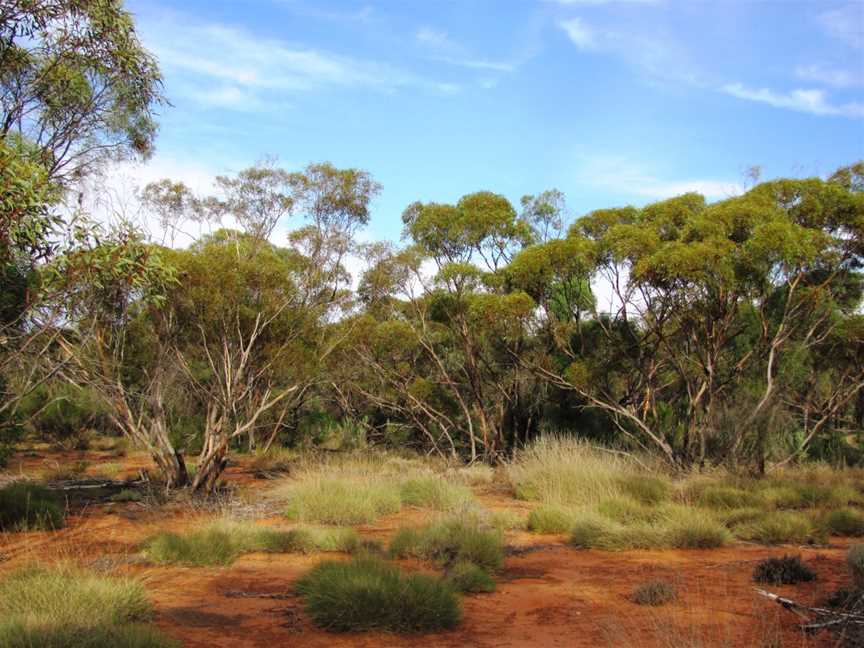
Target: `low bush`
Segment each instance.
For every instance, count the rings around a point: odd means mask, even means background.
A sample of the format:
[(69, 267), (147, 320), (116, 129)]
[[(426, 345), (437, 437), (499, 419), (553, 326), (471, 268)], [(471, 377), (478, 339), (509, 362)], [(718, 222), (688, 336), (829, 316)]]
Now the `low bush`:
[(36, 484), (25, 482), (14, 482), (0, 489), (0, 531), (51, 530), (61, 528), (64, 523), (64, 512), (55, 496), (47, 489)]
[(301, 482), (292, 489), (290, 496), (291, 500), (285, 514), (289, 518), (304, 522), (350, 526), (372, 522), (381, 515), (399, 512), (402, 502), (398, 487), (393, 485), (381, 482), (355, 481), (344, 479), (331, 479)]
[(736, 535), (741, 538), (758, 542), (769, 545), (791, 543), (802, 543), (814, 540), (816, 531), (812, 522), (804, 514), (789, 512), (772, 512), (750, 523), (744, 524), (736, 529)]
[(582, 516), (577, 519), (573, 525), (569, 542), (572, 546), (583, 549), (598, 548), (603, 548), (610, 536), (614, 535), (616, 527), (609, 521), (598, 516)]
[(682, 549), (705, 549), (721, 547), (727, 545), (732, 539), (732, 534), (727, 528), (713, 517), (703, 511), (681, 508), (670, 511), (667, 518), (663, 522), (665, 541), (670, 547)]
[(452, 586), (437, 578), (419, 574), (404, 574), (395, 566), (379, 560), (366, 558), (343, 562), (322, 562), (297, 582), (296, 590), (304, 599), (306, 611), (318, 627), (337, 632), (376, 630), (403, 632), (425, 632), (454, 628), (461, 618), (460, 602)]
[(596, 508), (597, 512), (610, 519), (623, 524), (629, 524), (641, 522), (648, 522), (654, 520), (657, 516), (657, 509), (654, 507), (647, 506), (629, 497), (620, 496), (622, 497), (611, 498), (600, 502)]
[(502, 565), (504, 556), (502, 537), (500, 533), (494, 529), (485, 527), (477, 518), (465, 516), (434, 523), (421, 529), (400, 529), (391, 541), (389, 549), (391, 555), (395, 557), (412, 557), (439, 561), (447, 565), (462, 561), (467, 561), (491, 571), (498, 569)]
[(645, 583), (637, 587), (632, 594), (632, 598), (633, 602), (640, 605), (657, 606), (664, 605), (673, 601), (677, 598), (677, 591), (674, 585), (665, 581), (659, 580), (653, 580)]
[(491, 575), (484, 568), (467, 561), (460, 561), (455, 563), (449, 568), (446, 579), (456, 590), (465, 593), (486, 593), (493, 592), (496, 587), (495, 582)]
[(823, 519), (823, 523), (826, 529), (829, 533), (842, 536), (857, 537), (864, 536), (864, 516), (860, 512), (853, 509), (845, 507), (828, 512)]
[(796, 584), (800, 582), (808, 582), (816, 579), (816, 574), (803, 563), (800, 556), (785, 555), (781, 557), (772, 557), (759, 562), (753, 570), (753, 580), (760, 583), (766, 583), (774, 585)]
[(541, 505), (530, 512), (527, 522), (527, 527), (529, 531), (542, 534), (557, 534), (569, 532), (572, 528), (576, 518), (572, 512), (560, 507)]
[(6, 576), (0, 583), (0, 643), (3, 648), (129, 648), (166, 648), (177, 645), (153, 629), (140, 624), (152, 618), (152, 607), (146, 597), (143, 586), (136, 580), (128, 578), (97, 576), (90, 573), (65, 567), (55, 568), (28, 567)]
[(847, 565), (849, 569), (852, 580), (856, 587), (860, 589), (864, 589), (864, 544), (857, 544), (850, 547), (847, 554)]
[(470, 502), (473, 498), (471, 491), (464, 486), (451, 484), (441, 477), (437, 476), (426, 476), (407, 480), (401, 484), (400, 491), (401, 499), (403, 504), (433, 509), (439, 511), (452, 511)]
[(356, 533), (351, 529), (332, 529), (300, 528), (284, 531), (250, 523), (220, 521), (184, 535), (167, 532), (160, 533), (145, 542), (144, 553), (153, 562), (164, 564), (180, 564), (195, 566), (229, 565), (242, 554), (254, 552), (287, 552), (338, 551), (355, 552), (363, 546)]

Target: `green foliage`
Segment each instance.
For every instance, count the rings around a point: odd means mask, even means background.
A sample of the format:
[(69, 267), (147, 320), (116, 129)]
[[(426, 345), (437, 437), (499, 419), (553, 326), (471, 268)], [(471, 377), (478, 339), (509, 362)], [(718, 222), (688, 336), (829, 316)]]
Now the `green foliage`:
[(329, 479), (322, 479), (299, 484), (293, 488), (290, 495), (291, 499), (285, 514), (290, 519), (306, 522), (341, 525), (352, 525), (370, 523), (382, 515), (398, 512), (402, 504), (398, 486), (381, 482), (357, 482), (349, 480)]
[(470, 516), (465, 516), (440, 521), (419, 529), (399, 529), (391, 541), (389, 549), (391, 555), (395, 557), (407, 557), (411, 556), (423, 559), (439, 561), (447, 565), (463, 562), (469, 562), (491, 571), (499, 569), (503, 563), (504, 555), (502, 538), (500, 533), (493, 529), (485, 528), (478, 519)]
[(136, 580), (128, 578), (97, 576), (77, 569), (29, 567), (4, 576), (0, 583), (0, 643), (3, 648), (145, 648), (173, 648), (176, 644), (157, 631), (141, 624), (152, 618), (152, 607), (146, 597), (143, 586)]
[(631, 596), (633, 602), (639, 605), (660, 606), (667, 604), (677, 599), (677, 591), (674, 585), (665, 581), (659, 580), (653, 580), (639, 585), (633, 592)]
[(768, 545), (791, 543), (801, 543), (816, 540), (816, 530), (811, 520), (803, 514), (783, 511), (767, 513), (764, 517), (742, 525), (736, 529), (736, 535), (741, 538), (758, 542)]
[(697, 501), (701, 505), (716, 508), (726, 508), (730, 509), (757, 506), (761, 503), (758, 495), (752, 492), (736, 488), (724, 486), (710, 486), (701, 491)]
[(454, 589), (460, 592), (467, 593), (489, 593), (495, 591), (496, 586), (494, 580), (486, 569), (468, 561), (459, 561), (449, 566), (446, 578), (447, 582), (451, 584)]
[(759, 562), (753, 570), (753, 580), (757, 582), (778, 585), (796, 584), (800, 582), (808, 582), (816, 579), (816, 574), (803, 563), (800, 556), (785, 555), (781, 557), (768, 558)]
[(432, 509), (438, 511), (452, 511), (469, 503), (473, 498), (470, 489), (463, 486), (452, 484), (439, 476), (429, 476), (410, 479), (402, 483), (400, 491), (402, 501), (404, 504)]
[(286, 531), (249, 523), (220, 521), (183, 535), (169, 532), (162, 532), (144, 542), (143, 550), (148, 559), (160, 564), (180, 564), (192, 566), (229, 565), (242, 554), (253, 552), (295, 552), (308, 553), (314, 551), (355, 551), (363, 546), (356, 533), (349, 529), (330, 529), (298, 528)]
[(64, 512), (56, 496), (45, 488), (36, 484), (24, 482), (13, 482), (0, 489), (0, 531), (56, 530), (64, 526)]
[(307, 613), (319, 627), (336, 632), (379, 630), (398, 632), (428, 632), (456, 627), (461, 617), (460, 602), (451, 586), (437, 578), (419, 574), (403, 575), (398, 568), (379, 560), (364, 558), (346, 562), (323, 562), (299, 580), (295, 589), (303, 596)]
[(623, 477), (619, 480), (622, 491), (639, 502), (646, 505), (657, 505), (669, 499), (672, 490), (669, 481), (663, 478), (646, 474), (636, 474)]
[(547, 534), (556, 534), (569, 532), (572, 528), (576, 517), (571, 512), (566, 509), (550, 506), (539, 506), (531, 511), (528, 518), (527, 526), (528, 530), (536, 533)]
[(824, 517), (822, 522), (829, 533), (842, 536), (857, 537), (864, 536), (864, 514), (854, 509), (848, 508), (841, 508), (828, 512)]

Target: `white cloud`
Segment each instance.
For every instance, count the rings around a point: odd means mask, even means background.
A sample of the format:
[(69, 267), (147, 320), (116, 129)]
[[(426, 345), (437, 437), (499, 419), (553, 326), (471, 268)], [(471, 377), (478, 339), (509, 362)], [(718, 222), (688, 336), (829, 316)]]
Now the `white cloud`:
[(240, 29), (218, 24), (192, 24), (173, 16), (160, 21), (142, 21), (142, 31), (146, 45), (154, 51), (168, 74), (168, 82), (178, 84), (171, 89), (206, 106), (250, 110), (263, 110), (284, 106), (286, 94), (333, 88), (366, 88), (384, 92), (392, 92), (405, 88), (449, 95), (460, 90), (456, 84), (428, 79), (385, 63), (359, 59), (260, 36)]
[(560, 27), (565, 31), (568, 37), (579, 49), (588, 50), (596, 49), (598, 46), (598, 38), (596, 32), (586, 24), (582, 19), (578, 17), (559, 22)]
[(864, 5), (859, 2), (855, 2), (840, 8), (824, 12), (818, 16), (818, 20), (822, 27), (830, 36), (843, 42), (856, 49), (864, 49)]
[(502, 72), (513, 72), (518, 66), (515, 62), (495, 61), (471, 56), (463, 46), (451, 39), (446, 32), (427, 27), (421, 27), (415, 35), (417, 42), (433, 52), (432, 60), (452, 65), (473, 69)]
[(624, 196), (655, 200), (669, 198), (691, 192), (697, 192), (709, 199), (723, 199), (742, 193), (744, 188), (741, 182), (708, 178), (670, 179), (660, 177), (647, 166), (622, 156), (594, 156), (580, 159), (575, 175), (578, 182), (587, 187), (610, 190)]
[(737, 82), (725, 85), (720, 89), (727, 94), (742, 99), (762, 103), (776, 107), (822, 116), (840, 116), (857, 118), (864, 117), (864, 104), (855, 102), (838, 105), (829, 102), (824, 91), (817, 89), (795, 89), (788, 92), (779, 92), (766, 88), (750, 88)]
[(795, 68), (795, 75), (799, 78), (808, 81), (814, 82), (839, 88), (846, 88), (864, 84), (864, 73), (860, 69), (856, 72), (838, 68), (834, 68), (819, 64), (813, 64), (809, 65), (800, 65)]

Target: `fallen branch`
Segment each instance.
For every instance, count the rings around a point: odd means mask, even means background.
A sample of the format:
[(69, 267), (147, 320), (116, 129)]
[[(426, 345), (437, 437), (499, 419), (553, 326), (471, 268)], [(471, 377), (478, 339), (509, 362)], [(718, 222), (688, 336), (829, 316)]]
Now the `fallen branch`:
[(758, 588), (754, 588), (757, 593), (777, 603), (801, 617), (805, 618), (809, 615), (816, 616), (817, 620), (808, 620), (807, 624), (802, 624), (802, 628), (806, 630), (817, 630), (842, 624), (850, 624), (864, 626), (864, 615), (855, 613), (844, 612), (823, 608), (807, 606), (796, 602), (790, 599)]

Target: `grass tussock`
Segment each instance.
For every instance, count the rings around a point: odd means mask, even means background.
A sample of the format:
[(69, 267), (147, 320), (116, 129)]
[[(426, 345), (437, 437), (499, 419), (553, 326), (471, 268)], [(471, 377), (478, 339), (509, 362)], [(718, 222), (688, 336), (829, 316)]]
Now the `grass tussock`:
[(446, 580), (455, 589), (460, 592), (467, 593), (489, 593), (495, 591), (496, 587), (495, 581), (487, 570), (469, 561), (458, 561), (450, 567), (446, 576)]
[(410, 557), (440, 562), (446, 565), (450, 565), (460, 562), (469, 562), (490, 571), (495, 571), (501, 567), (504, 557), (502, 533), (486, 525), (476, 516), (461, 516), (440, 521), (419, 529), (405, 528), (398, 530), (391, 541), (389, 551), (392, 556), (401, 558)]
[(285, 514), (289, 519), (305, 522), (346, 526), (370, 523), (382, 515), (399, 512), (402, 504), (400, 492), (398, 486), (381, 482), (366, 482), (335, 479), (321, 479), (313, 481), (299, 483), (292, 490), (291, 499)]
[(677, 597), (677, 591), (674, 585), (666, 581), (658, 580), (654, 580), (642, 584), (635, 589), (631, 596), (632, 601), (639, 605), (654, 606), (661, 606), (674, 601)]
[(818, 530), (810, 518), (801, 513), (785, 511), (769, 512), (763, 516), (736, 528), (735, 532), (736, 536), (743, 539), (768, 545), (814, 543), (820, 540)]
[(50, 491), (42, 486), (27, 482), (13, 482), (0, 489), (0, 531), (54, 530), (60, 528), (64, 525), (64, 512), (57, 499)]
[(800, 582), (810, 582), (816, 578), (816, 574), (803, 563), (800, 556), (785, 555), (781, 557), (772, 557), (759, 562), (754, 569), (752, 578), (755, 582), (779, 585), (796, 584)]
[(440, 476), (434, 475), (405, 480), (401, 485), (400, 493), (403, 504), (427, 508), (438, 511), (452, 511), (469, 504), (473, 498), (471, 491), (464, 486), (451, 484)]
[(254, 552), (283, 553), (289, 552), (308, 553), (316, 551), (338, 551), (353, 552), (361, 550), (364, 546), (356, 532), (351, 529), (323, 529), (311, 527), (300, 527), (286, 531), (266, 527), (247, 522), (218, 521), (184, 535), (164, 531), (145, 542), (144, 553), (151, 561), (161, 564), (180, 564), (190, 566), (205, 566), (230, 565), (241, 555)]
[(851, 508), (845, 507), (827, 512), (822, 521), (826, 531), (831, 534), (850, 537), (859, 537), (864, 536), (864, 516), (861, 512)]
[(438, 578), (420, 574), (403, 574), (396, 566), (377, 559), (362, 558), (346, 562), (323, 562), (298, 581), (295, 589), (304, 599), (306, 612), (319, 627), (336, 632), (379, 630), (408, 633), (436, 631), (456, 627), (461, 617), (460, 603), (452, 586)]
[(0, 583), (0, 643), (3, 648), (130, 648), (172, 648), (178, 645), (144, 623), (152, 618), (152, 607), (140, 582), (130, 578), (99, 576), (83, 571), (65, 567), (55, 568), (29, 567), (7, 575)]
[(559, 534), (569, 532), (577, 519), (571, 510), (554, 506), (541, 505), (530, 512), (527, 522), (527, 527), (529, 531), (541, 534)]

